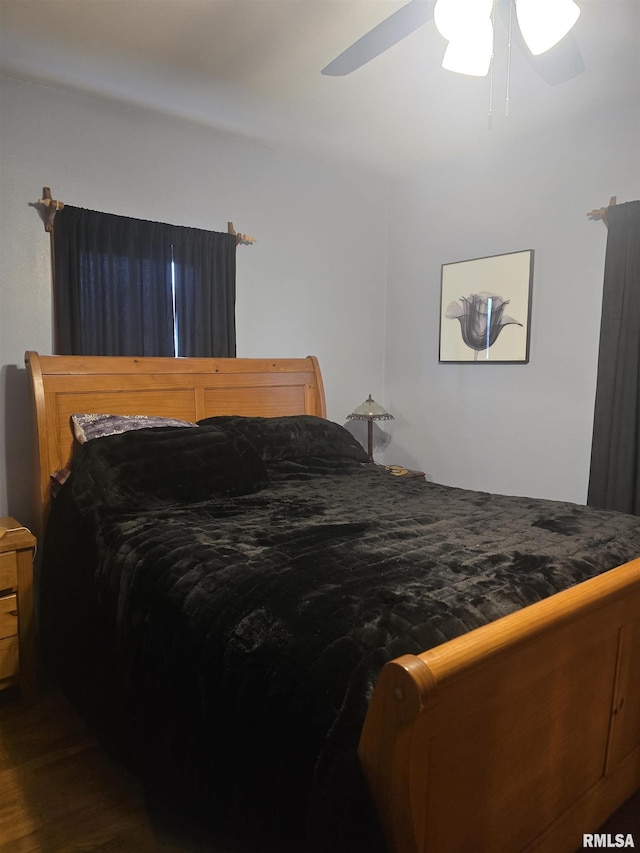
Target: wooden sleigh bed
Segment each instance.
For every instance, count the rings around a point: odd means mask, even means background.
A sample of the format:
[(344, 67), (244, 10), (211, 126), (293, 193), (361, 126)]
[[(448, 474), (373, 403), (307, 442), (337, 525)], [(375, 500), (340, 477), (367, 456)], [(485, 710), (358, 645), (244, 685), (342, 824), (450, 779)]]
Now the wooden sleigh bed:
[[(468, 851), (574, 851), (640, 784), (640, 557), (422, 653), (403, 655), (383, 666), (363, 725), (358, 755), (391, 853), (439, 853)], [(74, 445), (69, 416), (78, 412), (165, 416), (192, 421), (219, 415), (284, 416), (307, 414), (325, 417), (324, 391), (316, 359), (169, 359), (42, 356), (29, 351), (26, 360), (34, 394), (39, 454), (39, 486), (44, 516), (49, 512), (51, 473), (68, 466)]]

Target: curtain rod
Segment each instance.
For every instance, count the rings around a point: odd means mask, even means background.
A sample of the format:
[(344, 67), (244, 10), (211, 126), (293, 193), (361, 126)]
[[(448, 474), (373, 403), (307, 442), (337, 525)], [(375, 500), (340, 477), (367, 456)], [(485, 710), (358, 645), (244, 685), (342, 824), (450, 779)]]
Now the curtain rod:
[(607, 224), (608, 212), (609, 207), (616, 205), (617, 201), (617, 197), (613, 195), (610, 199), (609, 206), (608, 208), (603, 207), (596, 209), (587, 212), (586, 216), (592, 220), (600, 220), (604, 221), (605, 225)]
[[(43, 187), (43, 197), (39, 199), (37, 203), (45, 207), (45, 213), (44, 224), (46, 232), (53, 232), (53, 222), (57, 211), (64, 209), (64, 203), (53, 199), (49, 187)], [(227, 224), (227, 233), (236, 236), (236, 245), (251, 245), (256, 242), (255, 238), (249, 235), (236, 232), (232, 222), (230, 220)]]

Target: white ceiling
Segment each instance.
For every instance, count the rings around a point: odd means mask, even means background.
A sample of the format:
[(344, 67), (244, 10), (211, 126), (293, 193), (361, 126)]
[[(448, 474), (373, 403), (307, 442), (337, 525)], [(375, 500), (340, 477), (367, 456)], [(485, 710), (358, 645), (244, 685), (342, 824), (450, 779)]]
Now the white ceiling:
[(0, 0), (0, 70), (6, 75), (77, 90), (159, 110), (261, 143), (343, 159), (388, 172), (400, 172), (507, 137), (534, 133), (543, 124), (554, 123), (559, 127), (580, 113), (622, 99), (637, 97), (640, 90), (640, 0), (577, 0), (583, 11), (573, 31), (583, 55), (586, 71), (567, 83), (550, 87), (539, 78), (517, 49), (512, 53), (509, 119), (504, 118), (507, 30), (497, 24), (492, 129), (488, 130), (489, 81), (445, 72), (439, 65), (446, 45), (431, 21), (382, 55), (347, 77), (324, 77), (319, 71), (346, 47), (405, 3), (399, 0)]

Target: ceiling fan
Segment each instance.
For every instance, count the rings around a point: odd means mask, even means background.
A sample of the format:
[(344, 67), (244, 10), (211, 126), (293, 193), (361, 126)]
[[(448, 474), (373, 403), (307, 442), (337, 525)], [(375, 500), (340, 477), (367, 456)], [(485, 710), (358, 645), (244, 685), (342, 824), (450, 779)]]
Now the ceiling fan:
[[(444, 8), (446, 12), (453, 8), (453, 20), (456, 27), (456, 5), (460, 4), (461, 0), (438, 0), (437, 4), (430, 0), (411, 0), (357, 40), (324, 68), (321, 73), (327, 76), (346, 76), (374, 59), (435, 18), (440, 32), (439, 9)], [(568, 81), (584, 71), (585, 66), (575, 37), (568, 32), (553, 47), (535, 55), (524, 37), (526, 16), (535, 3), (544, 6), (543, 0), (495, 0), (495, 4), (488, 0), (489, 9), (494, 6), (499, 16), (508, 28), (514, 43), (521, 51), (531, 65), (547, 84), (555, 85)], [(580, 11), (572, 0), (561, 0), (566, 4), (571, 3), (577, 10), (574, 21)], [(509, 25), (517, 16), (520, 27)], [(462, 7), (477, 8), (462, 0)], [(451, 45), (452, 41), (445, 25), (445, 33)], [(480, 6), (484, 5), (478, 0), (471, 0)]]

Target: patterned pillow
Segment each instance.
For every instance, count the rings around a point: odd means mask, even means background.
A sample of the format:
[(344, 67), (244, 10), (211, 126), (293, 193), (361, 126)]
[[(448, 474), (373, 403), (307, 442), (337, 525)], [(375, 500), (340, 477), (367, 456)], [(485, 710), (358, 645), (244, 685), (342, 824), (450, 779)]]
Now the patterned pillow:
[(72, 426), (76, 439), (81, 444), (93, 439), (115, 434), (120, 434), (130, 431), (155, 427), (197, 427), (197, 424), (187, 421), (172, 418), (140, 415), (125, 415), (97, 414), (73, 414), (71, 418)]
[(58, 494), (61, 488), (69, 477), (71, 472), (69, 468), (65, 468), (55, 471), (50, 477), (50, 494), (52, 498), (55, 498)]

